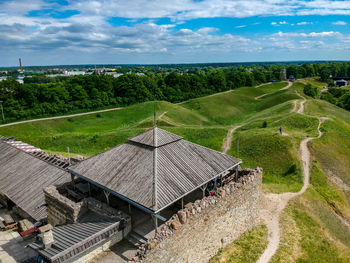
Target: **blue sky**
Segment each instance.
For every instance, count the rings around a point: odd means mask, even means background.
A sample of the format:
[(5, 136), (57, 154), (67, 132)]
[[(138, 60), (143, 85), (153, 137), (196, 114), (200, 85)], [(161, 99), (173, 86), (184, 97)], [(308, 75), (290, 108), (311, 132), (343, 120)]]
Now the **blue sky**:
[(20, 56), (25, 65), (90, 64), (119, 64), (138, 63), (142, 64), (165, 63), (229, 62), (262, 61), (318, 60), (350, 60), (350, 1), (310, 0), (252, 0), (248, 1), (236, 0), (171, 0), (46, 0), (18, 0), (14, 1), (0, 0), (0, 66), (15, 66)]

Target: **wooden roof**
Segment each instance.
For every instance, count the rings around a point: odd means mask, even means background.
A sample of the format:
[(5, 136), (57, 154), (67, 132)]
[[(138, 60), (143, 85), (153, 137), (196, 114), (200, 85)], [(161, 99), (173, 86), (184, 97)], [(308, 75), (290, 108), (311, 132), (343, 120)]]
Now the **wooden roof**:
[[(182, 139), (182, 137), (164, 130), (156, 127), (157, 128), (151, 129), (134, 137), (129, 139), (129, 141), (130, 141), (154, 147), (159, 147), (169, 143), (175, 142), (176, 141)], [(153, 133), (155, 133), (155, 137), (154, 135)]]
[(19, 149), (12, 146), (7, 143), (0, 141), (0, 192), (12, 201), (19, 207), (36, 220), (40, 220), (46, 218), (46, 207), (37, 208), (35, 207), (45, 204), (43, 189), (48, 186), (61, 184), (70, 180), (70, 176), (68, 172), (55, 166)]
[[(217, 176), (239, 164), (241, 161), (233, 157), (211, 149), (184, 140), (179, 136), (163, 130), (159, 128), (154, 128), (132, 138), (127, 142), (85, 160), (77, 164), (70, 167), (70, 170), (76, 174), (125, 197), (153, 211), (159, 211), (185, 195), (211, 180)], [(153, 132), (155, 132), (155, 141), (153, 138)]]
[(122, 230), (123, 226), (120, 222), (120, 218), (111, 218), (94, 213), (96, 212), (89, 211), (76, 223), (62, 225), (54, 227), (52, 231), (53, 233), (53, 238), (55, 242), (51, 248), (44, 249), (42, 242), (38, 240), (28, 245), (29, 247), (36, 251), (50, 262), (55, 263), (59, 263), (71, 260), (82, 254), (108, 238), (119, 231)]

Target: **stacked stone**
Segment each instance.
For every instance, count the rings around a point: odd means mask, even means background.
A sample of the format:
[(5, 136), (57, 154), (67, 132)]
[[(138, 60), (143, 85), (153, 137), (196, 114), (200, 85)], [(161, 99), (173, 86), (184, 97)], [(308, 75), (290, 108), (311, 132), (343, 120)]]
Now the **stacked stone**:
[[(231, 194), (236, 190), (241, 188), (245, 185), (250, 183), (254, 180), (260, 180), (259, 175), (262, 171), (262, 168), (258, 168), (254, 169), (243, 169), (239, 171), (237, 182), (229, 180), (227, 184), (220, 187), (216, 189), (213, 196), (209, 196), (205, 197), (200, 200), (197, 200), (193, 203), (186, 204), (185, 208), (179, 211), (170, 218), (170, 219), (157, 229), (155, 237), (146, 243), (141, 244), (138, 248), (136, 255), (129, 263), (143, 262), (146, 257), (148, 251), (154, 249), (158, 245), (161, 249), (162, 245), (161, 241), (162, 242), (170, 236), (183, 225), (190, 220), (190, 218), (197, 214), (199, 214), (207, 208), (220, 202), (221, 199), (225, 199), (227, 195)], [(204, 221), (210, 220), (208, 217), (204, 217)]]
[(51, 225), (56, 226), (54, 225), (66, 223), (67, 219), (73, 221), (71, 222), (76, 222), (83, 209), (86, 209), (83, 202), (76, 203), (64, 196), (60, 194), (57, 190), (55, 186), (50, 186), (44, 189), (45, 199), (47, 205), (48, 221)]

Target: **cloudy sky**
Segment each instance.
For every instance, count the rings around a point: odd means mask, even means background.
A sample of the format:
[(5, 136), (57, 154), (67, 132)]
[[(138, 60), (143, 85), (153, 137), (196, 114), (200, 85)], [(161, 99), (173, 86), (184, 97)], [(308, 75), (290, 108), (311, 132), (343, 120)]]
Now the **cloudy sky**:
[(134, 0), (0, 0), (0, 67), (17, 65), (20, 56), (24, 65), (93, 64), (110, 64), (138, 63), (142, 64), (163, 63), (226, 62), (261, 61), (312, 60), (350, 60), (350, 1), (308, 0)]

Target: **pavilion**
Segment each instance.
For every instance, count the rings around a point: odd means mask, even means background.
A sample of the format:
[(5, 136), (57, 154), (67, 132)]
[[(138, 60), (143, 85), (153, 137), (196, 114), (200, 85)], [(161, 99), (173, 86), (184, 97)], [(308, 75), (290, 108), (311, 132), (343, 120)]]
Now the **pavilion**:
[(155, 127), (130, 139), (126, 142), (82, 161), (68, 168), (73, 178), (76, 176), (96, 186), (104, 191), (108, 203), (109, 195), (111, 194), (150, 214), (156, 219), (166, 220), (158, 214), (163, 210), (199, 188), (204, 191), (209, 182), (227, 173), (236, 169), (241, 162), (239, 159), (185, 140), (180, 136), (166, 131), (155, 126)]

